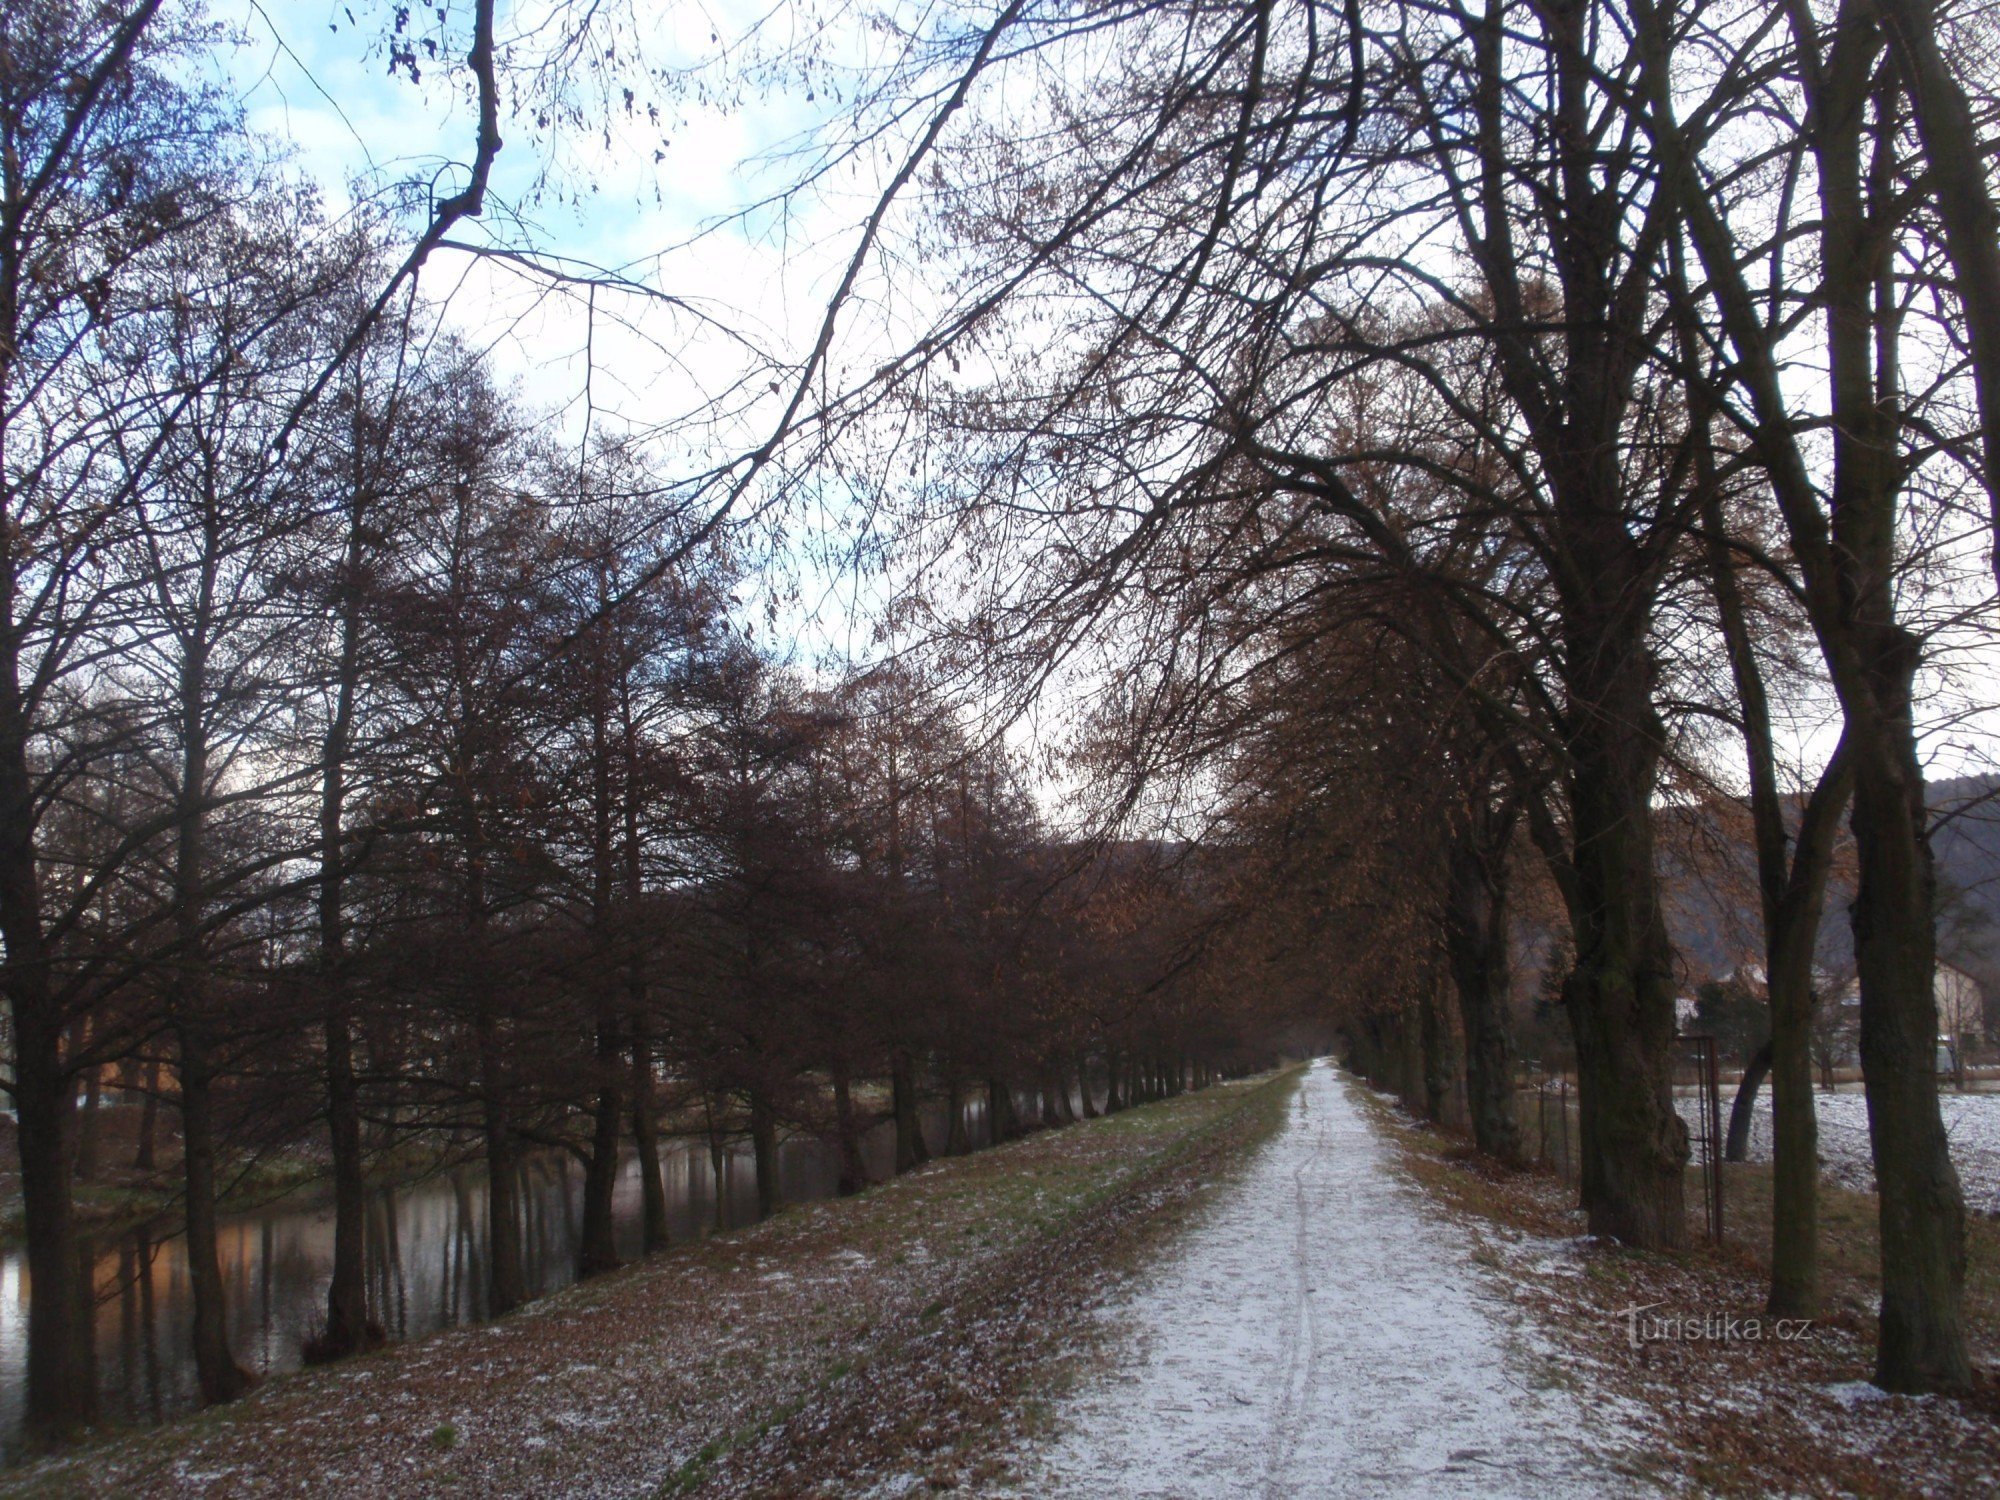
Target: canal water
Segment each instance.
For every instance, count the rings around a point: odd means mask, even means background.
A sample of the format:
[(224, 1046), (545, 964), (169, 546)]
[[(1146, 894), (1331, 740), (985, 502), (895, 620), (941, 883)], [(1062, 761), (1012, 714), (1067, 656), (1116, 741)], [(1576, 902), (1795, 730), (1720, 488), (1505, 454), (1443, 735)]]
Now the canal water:
[[(367, 1267), (371, 1313), (399, 1342), (485, 1317), (486, 1193), (483, 1168), (469, 1166), (413, 1184), (374, 1192), (368, 1208)], [(95, 1354), (101, 1417), (113, 1424), (153, 1424), (188, 1412), (199, 1404), (189, 1340), (191, 1296), (184, 1245), (180, 1235), (143, 1230), (97, 1246)], [(331, 1206), (278, 1206), (224, 1220), (219, 1245), (232, 1347), (243, 1367), (263, 1376), (299, 1368), (303, 1343), (322, 1324), (334, 1250)], [(754, 1163), (747, 1142), (725, 1149), (719, 1180), (705, 1139), (661, 1142), (662, 1166), (674, 1243), (749, 1224), (757, 1218)], [(522, 1165), (524, 1261), (531, 1294), (542, 1296), (574, 1281), (582, 1195), (582, 1166), (566, 1152), (533, 1156)], [(0, 1254), (0, 1456), (17, 1455), (25, 1401), (28, 1282), (24, 1250)], [(779, 1146), (780, 1196), (788, 1204), (834, 1197), (838, 1178), (837, 1148), (816, 1137), (794, 1136)], [(635, 1259), (641, 1254), (641, 1190), (637, 1161), (628, 1152), (616, 1187), (615, 1212), (620, 1254)], [(863, 1137), (863, 1156), (871, 1181), (893, 1175), (893, 1129), (885, 1121)], [(975, 1149), (987, 1143), (984, 1100), (967, 1103), (968, 1132)], [(926, 1110), (925, 1134), (934, 1152), (945, 1143), (944, 1109)]]

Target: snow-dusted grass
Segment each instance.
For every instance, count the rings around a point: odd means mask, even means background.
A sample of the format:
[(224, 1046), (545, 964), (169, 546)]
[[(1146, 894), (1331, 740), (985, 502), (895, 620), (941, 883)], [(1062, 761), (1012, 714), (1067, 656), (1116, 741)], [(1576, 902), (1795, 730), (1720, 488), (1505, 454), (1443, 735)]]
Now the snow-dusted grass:
[[(1574, 1186), (1548, 1172), (1507, 1172), (1473, 1153), (1461, 1140), (1413, 1121), (1385, 1103), (1380, 1116), (1399, 1142), (1407, 1170), (1487, 1241), (1486, 1263), (1508, 1283), (1516, 1303), (1532, 1314), (1547, 1348), (1575, 1383), (1616, 1397), (1632, 1422), (1651, 1436), (1655, 1477), (1670, 1490), (1692, 1495), (1982, 1495), (2000, 1493), (2000, 1406), (1992, 1373), (2000, 1348), (2000, 1223), (1981, 1217), (1969, 1221), (1965, 1318), (1979, 1383), (1968, 1398), (1890, 1396), (1866, 1383), (1872, 1371), (1876, 1259), (1873, 1197), (1828, 1183), (1821, 1202), (1822, 1316), (1784, 1340), (1763, 1316), (1769, 1219), (1769, 1169), (1750, 1163), (1725, 1170), (1730, 1240), (1720, 1249), (1701, 1242), (1680, 1253), (1639, 1252), (1585, 1238)], [(1701, 1327), (1702, 1335), (1630, 1342), (1633, 1314)]]
[[(1872, 1325), (1876, 1309), (1879, 1268), (1879, 1207), (1874, 1195), (1824, 1180), (1818, 1196), (1819, 1258), (1822, 1283), (1822, 1310), (1841, 1317), (1866, 1332)], [(1976, 1364), (2000, 1362), (2000, 1218), (1975, 1214), (1966, 1220), (1967, 1266), (1964, 1294), (1966, 1325)], [(1759, 1163), (1730, 1164), (1724, 1169), (1727, 1233), (1732, 1249), (1751, 1257), (1760, 1268), (1768, 1265), (1771, 1230), (1771, 1168)]]
[[(1940, 1091), (1940, 1109), (1968, 1208), (1989, 1215), (2000, 1214), (2000, 1092), (1955, 1092), (1947, 1086)], [(1835, 1183), (1858, 1191), (1873, 1192), (1874, 1184), (1865, 1097), (1857, 1087), (1833, 1093), (1815, 1091), (1814, 1099), (1819, 1128), (1819, 1151), (1823, 1174)], [(1772, 1149), (1772, 1119), (1768, 1086), (1759, 1093), (1748, 1153), (1749, 1161), (1769, 1163)], [(1693, 1120), (1694, 1100), (1684, 1095), (1676, 1100), (1684, 1116)], [(1724, 1087), (1721, 1106), (1725, 1128), (1733, 1092)]]
[[(898, 1451), (951, 1442), (957, 1425), (981, 1420), (1007, 1392), (994, 1373), (1037, 1327), (1024, 1311), (1079, 1236), (1100, 1220), (1142, 1218), (1172, 1197), (1171, 1184), (1283, 1083), (1229, 1084), (928, 1167), (851, 1200), (792, 1208), (756, 1227), (689, 1246), (542, 1299), (515, 1315), (270, 1382), (241, 1403), (158, 1430), (108, 1441), (0, 1477), (0, 1490), (37, 1495), (648, 1496), (659, 1494), (855, 1494), (843, 1476), (894, 1462)], [(949, 1345), (958, 1362), (923, 1361)]]

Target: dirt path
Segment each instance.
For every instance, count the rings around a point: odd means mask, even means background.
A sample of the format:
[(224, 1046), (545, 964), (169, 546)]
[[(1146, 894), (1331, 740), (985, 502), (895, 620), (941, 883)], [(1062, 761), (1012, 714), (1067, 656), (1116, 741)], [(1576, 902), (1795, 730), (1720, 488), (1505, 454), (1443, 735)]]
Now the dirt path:
[(1321, 1062), (1302, 1079), (1283, 1128), (1138, 1285), (1101, 1311), (1112, 1327), (1105, 1365), (1057, 1404), (1050, 1439), (1015, 1456), (1023, 1493), (1136, 1500), (1140, 1497), (1494, 1495), (1549, 1497), (1633, 1493), (1637, 1482), (1617, 1461), (1633, 1437), (1608, 1400), (1594, 1403), (1566, 1389), (1488, 1272), (1473, 1260), (1474, 1237), (1395, 1171), (1391, 1151), (1350, 1092), (1358, 1086)]

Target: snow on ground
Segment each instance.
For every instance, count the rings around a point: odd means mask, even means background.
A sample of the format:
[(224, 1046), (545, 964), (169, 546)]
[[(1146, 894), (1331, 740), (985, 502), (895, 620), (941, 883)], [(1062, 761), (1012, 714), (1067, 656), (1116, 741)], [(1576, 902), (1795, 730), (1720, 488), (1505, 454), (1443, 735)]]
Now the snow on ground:
[(1587, 1405), (1564, 1387), (1488, 1269), (1475, 1262), (1472, 1230), (1440, 1213), (1394, 1168), (1390, 1151), (1332, 1066), (1319, 1062), (1304, 1076), (1284, 1128), (1149, 1274), (1100, 1313), (1112, 1326), (1108, 1362), (1056, 1406), (1054, 1437), (1016, 1460), (1034, 1494), (1138, 1500), (1142, 1497), (1329, 1496), (1592, 1496), (1636, 1491), (1616, 1456), (1636, 1438), (1608, 1403)]
[(969, 1433), (998, 1418), (1046, 1349), (1071, 1330), (1100, 1261), (1192, 1189), (1277, 1109), (1283, 1083), (1267, 1078), (1218, 1086), (907, 1173), (856, 1198), (794, 1206), (754, 1227), (701, 1240), (549, 1296), (494, 1324), (455, 1328), (354, 1362), (273, 1378), (233, 1406), (197, 1419), (115, 1437), (0, 1474), (0, 1493), (46, 1496), (195, 1496), (215, 1500), (327, 1494), (357, 1500), (458, 1496), (621, 1500), (683, 1491), (710, 1496), (859, 1496), (882, 1470), (945, 1479)]
[[(2000, 1215), (2000, 1093), (1956, 1092), (1945, 1087), (1940, 1094), (1941, 1113), (1968, 1207), (1978, 1212)], [(1819, 1152), (1824, 1175), (1844, 1186), (1859, 1191), (1874, 1191), (1865, 1097), (1857, 1087), (1851, 1091), (1813, 1094), (1819, 1127)], [(1772, 1151), (1772, 1123), (1768, 1085), (1758, 1095), (1748, 1155), (1752, 1162), (1769, 1162)], [(1691, 1095), (1680, 1095), (1676, 1104), (1693, 1125), (1695, 1102)], [(1734, 1089), (1726, 1085), (1722, 1091), (1721, 1108), (1725, 1129)]]

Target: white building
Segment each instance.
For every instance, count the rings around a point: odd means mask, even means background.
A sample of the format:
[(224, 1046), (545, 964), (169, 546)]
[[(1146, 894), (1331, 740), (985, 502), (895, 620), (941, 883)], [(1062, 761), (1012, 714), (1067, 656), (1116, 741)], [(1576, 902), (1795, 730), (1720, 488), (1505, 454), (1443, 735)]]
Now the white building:
[(1952, 1038), (1959, 1047), (1976, 1047), (1984, 1042), (1984, 1000), (1978, 984), (1968, 975), (1954, 966), (1940, 962), (1935, 969), (1934, 994), (1938, 1011), (1940, 1036)]
[[(1962, 1049), (1982, 1046), (1985, 1040), (1984, 1001), (1979, 985), (1970, 975), (1950, 964), (1939, 961), (1934, 971), (1934, 997), (1937, 1009), (1939, 1037)], [(1831, 997), (1845, 1015), (1845, 1026), (1857, 1027), (1860, 999), (1858, 980), (1849, 977)]]

